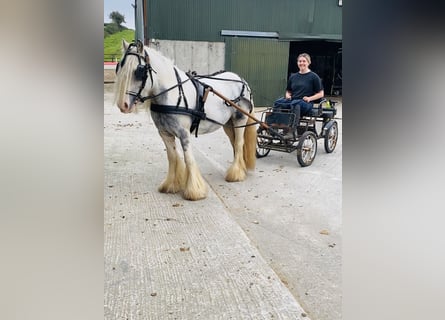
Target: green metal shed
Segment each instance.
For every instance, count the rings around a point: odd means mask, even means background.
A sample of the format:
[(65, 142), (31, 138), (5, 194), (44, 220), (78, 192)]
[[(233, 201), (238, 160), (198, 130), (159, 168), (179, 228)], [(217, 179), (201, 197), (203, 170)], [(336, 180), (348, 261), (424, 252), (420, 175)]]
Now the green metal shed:
[(275, 99), (284, 94), (284, 89), (286, 85), (288, 64), (289, 46), (289, 42), (283, 42), (276, 40), (270, 39), (231, 38), (226, 40), (226, 65), (246, 79), (251, 87), (253, 93), (255, 106), (266, 106), (271, 104)]
[(273, 1), (261, 0), (189, 0), (185, 1), (169, 0), (144, 0), (145, 33), (147, 39), (159, 39), (181, 41), (199, 41), (224, 42), (226, 47), (225, 58), (225, 69), (238, 73), (248, 81), (254, 93), (255, 105), (260, 106), (270, 105), (275, 99), (284, 94), (284, 90), (288, 76), (296, 70), (296, 56), (303, 51), (309, 53), (312, 58), (311, 68), (322, 77), (326, 95), (332, 93), (334, 80), (338, 71), (338, 53), (341, 49), (342, 33), (342, 11), (338, 0), (277, 0)]

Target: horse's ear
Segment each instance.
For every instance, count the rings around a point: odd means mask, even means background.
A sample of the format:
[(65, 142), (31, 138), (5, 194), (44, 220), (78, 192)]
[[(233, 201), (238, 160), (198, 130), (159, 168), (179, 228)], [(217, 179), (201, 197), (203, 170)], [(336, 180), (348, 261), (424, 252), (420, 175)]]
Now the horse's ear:
[(137, 49), (138, 53), (142, 54), (144, 47), (143, 42), (141, 40), (137, 40)]
[(124, 51), (128, 51), (127, 50), (129, 46), (129, 43), (124, 39), (122, 40), (122, 44)]
[(144, 48), (144, 57), (145, 63), (149, 65), (150, 63), (150, 59), (148, 54), (146, 50)]

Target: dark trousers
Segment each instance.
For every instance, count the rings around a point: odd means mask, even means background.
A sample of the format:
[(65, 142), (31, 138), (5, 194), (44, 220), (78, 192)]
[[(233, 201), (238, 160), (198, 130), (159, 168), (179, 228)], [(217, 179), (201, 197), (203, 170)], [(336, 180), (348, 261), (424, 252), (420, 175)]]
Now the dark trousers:
[(275, 101), (273, 109), (278, 111), (278, 109), (287, 109), (294, 113), (299, 117), (301, 115), (305, 115), (309, 113), (312, 109), (313, 105), (312, 103), (308, 103), (301, 99), (293, 99), (295, 100), (285, 99), (284, 97)]

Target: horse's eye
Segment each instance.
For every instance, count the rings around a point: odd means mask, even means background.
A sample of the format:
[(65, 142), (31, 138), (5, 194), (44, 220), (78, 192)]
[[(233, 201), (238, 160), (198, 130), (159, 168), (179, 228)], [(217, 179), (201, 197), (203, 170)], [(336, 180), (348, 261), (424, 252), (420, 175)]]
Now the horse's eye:
[(140, 81), (144, 80), (144, 79), (146, 76), (146, 71), (144, 66), (142, 65), (138, 65), (136, 70), (135, 71), (135, 78)]

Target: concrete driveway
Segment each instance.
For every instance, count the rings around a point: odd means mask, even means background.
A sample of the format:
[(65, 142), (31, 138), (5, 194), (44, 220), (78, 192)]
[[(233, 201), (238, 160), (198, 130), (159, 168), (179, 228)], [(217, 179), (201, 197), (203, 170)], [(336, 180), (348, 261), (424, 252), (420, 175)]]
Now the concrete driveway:
[(136, 114), (123, 115), (112, 103), (112, 84), (104, 84), (104, 111), (105, 265), (105, 319), (294, 319), (341, 320), (341, 214), (342, 182), (341, 103), (338, 115), (340, 137), (335, 151), (329, 155), (324, 151), (323, 140), (319, 140), (319, 150), (312, 165), (305, 168), (299, 166), (296, 155), (272, 151), (268, 156), (257, 160), (257, 167), (243, 183), (228, 183), (223, 179), (232, 157), (232, 150), (223, 130), (192, 139), (195, 155), (203, 175), (210, 187), (209, 195), (205, 200), (193, 202), (183, 200), (180, 195), (157, 193), (157, 187), (166, 174), (167, 162), (163, 144), (148, 114), (144, 110)]

